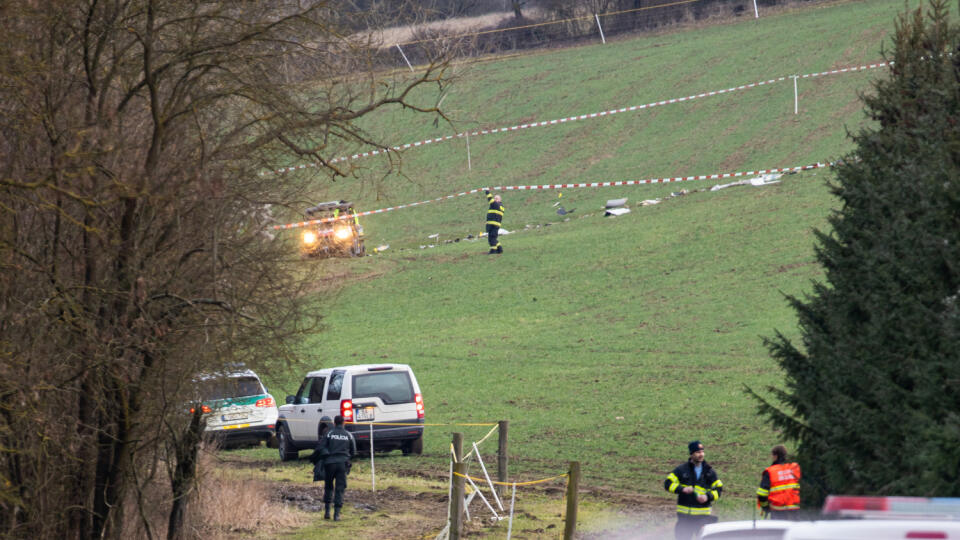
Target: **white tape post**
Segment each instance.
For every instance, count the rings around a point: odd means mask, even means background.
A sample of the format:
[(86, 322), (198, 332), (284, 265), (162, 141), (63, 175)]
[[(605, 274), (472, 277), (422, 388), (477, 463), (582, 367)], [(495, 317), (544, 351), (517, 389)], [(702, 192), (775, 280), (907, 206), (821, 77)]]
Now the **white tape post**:
[(510, 510), (507, 536), (507, 540), (511, 539), (512, 532), (512, 528), (514, 512), (514, 507), (516, 491), (516, 486), (515, 482), (512, 486), (512, 493), (510, 505)]
[(500, 511), (503, 511), (503, 505), (491, 480), (480, 453), (476, 443), (473, 443), (473, 448), (477, 456), (477, 460), (480, 465), (485, 478), (493, 494), (495, 500)]
[(371, 481), (372, 491), (374, 499), (374, 505), (376, 505), (376, 491), (375, 476), (374, 453), (374, 437), (373, 424), (371, 421), (370, 426), (369, 434), (370, 438), (370, 453), (371, 475)]
[[(475, 491), (476, 494), (480, 496), (481, 499), (486, 506), (491, 512), (495, 518), (500, 519), (500, 517), (496, 511), (487, 499), (482, 492), (474, 482), (469, 476), (465, 476), (466, 479), (470, 484)], [(468, 504), (465, 504), (465, 511), (468, 506)]]

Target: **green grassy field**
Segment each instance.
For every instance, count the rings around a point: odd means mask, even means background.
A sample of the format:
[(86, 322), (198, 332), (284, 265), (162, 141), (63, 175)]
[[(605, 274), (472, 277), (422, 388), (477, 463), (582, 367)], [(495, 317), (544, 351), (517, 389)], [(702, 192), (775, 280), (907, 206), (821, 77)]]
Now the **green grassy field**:
[[(505, 192), (505, 255), (488, 258), (484, 239), (445, 244), (441, 241), (481, 232), (486, 203), (480, 194), (366, 218), (368, 248), (389, 243), (390, 250), (359, 260), (304, 261), (302, 268), (317, 280), (326, 328), (304, 345), (303, 366), (276, 367), (264, 376), (278, 400), (295, 391), (305, 370), (355, 363), (399, 362), (413, 365), (423, 390), (428, 423), (511, 421), (511, 473), (527, 479), (560, 473), (572, 459), (582, 462), (585, 485), (661, 495), (663, 476), (686, 457), (686, 442), (699, 438), (727, 487), (720, 509), (727, 515), (746, 514), (770, 447), (782, 439), (761, 421), (743, 388), (780, 384), (782, 377), (761, 343), (776, 330), (796, 338), (796, 319), (782, 295), (802, 295), (822, 273), (814, 259), (812, 229), (824, 227), (834, 201), (828, 193), (828, 169), (784, 176), (779, 185), (700, 191), (727, 180), (639, 187), (563, 190), (564, 205), (577, 210), (568, 222), (554, 213), (557, 192)], [(865, 121), (858, 98), (885, 69), (800, 80), (800, 112), (794, 116), (792, 81), (604, 118), (470, 138), (472, 169), (468, 171), (464, 139), (404, 151), (401, 174), (385, 174), (383, 157), (355, 161), (362, 178), (318, 183), (315, 200), (351, 199), (366, 210), (421, 200), (483, 186), (624, 180), (794, 166), (836, 158), (853, 148), (846, 135)], [(454, 127), (402, 112), (371, 118), (366, 127), (392, 145), (479, 127), (499, 127), (669, 99), (789, 75), (816, 72), (881, 60), (881, 46), (904, 2), (900, 0), (837, 3), (711, 26), (463, 65), (443, 105), (457, 121)], [(464, 431), (467, 441), (482, 437), (487, 428), (446, 426), (428, 427), (424, 457), (389, 461), (399, 467), (444, 471), (451, 431)], [(599, 209), (604, 200), (629, 196), (632, 213), (607, 219)], [(650, 207), (634, 204), (682, 189), (697, 190)]]

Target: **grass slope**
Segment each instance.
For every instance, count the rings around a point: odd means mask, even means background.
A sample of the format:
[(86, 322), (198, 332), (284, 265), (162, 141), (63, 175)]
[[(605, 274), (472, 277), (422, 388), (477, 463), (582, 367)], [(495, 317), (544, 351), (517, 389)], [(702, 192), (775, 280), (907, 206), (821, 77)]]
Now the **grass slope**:
[[(391, 249), (373, 258), (304, 262), (303, 269), (316, 277), (327, 316), (326, 329), (304, 345), (309, 368), (380, 361), (410, 363), (417, 372), (425, 397), (428, 422), (445, 423), (511, 420), (511, 473), (530, 478), (562, 472), (570, 460), (582, 461), (586, 484), (660, 495), (662, 476), (686, 456), (686, 442), (699, 437), (726, 485), (725, 511), (746, 513), (769, 448), (781, 439), (762, 423), (742, 389), (780, 383), (782, 378), (760, 342), (777, 329), (796, 338), (796, 321), (782, 294), (802, 294), (821, 273), (814, 260), (812, 228), (822, 227), (833, 203), (825, 184), (831, 173), (821, 170), (786, 176), (779, 185), (695, 192), (612, 219), (595, 210), (607, 199), (629, 196), (632, 202), (717, 183), (565, 191), (563, 201), (578, 210), (567, 223), (553, 213), (554, 192), (507, 192), (505, 227), (522, 232), (502, 238), (506, 255), (488, 258), (484, 241), (468, 241), (415, 250), (434, 232), (446, 239), (480, 231), (486, 202), (476, 196), (373, 216), (365, 221), (371, 245), (390, 243)], [(318, 188), (316, 199), (353, 198), (367, 209), (431, 198), (478, 186), (649, 178), (807, 164), (839, 156), (851, 148), (845, 132), (864, 122), (857, 96), (883, 70), (800, 80), (800, 115), (793, 115), (791, 82), (604, 118), (471, 139), (473, 170), (467, 172), (464, 141), (447, 142), (403, 153), (403, 177), (381, 177), (382, 159), (356, 160), (364, 177)], [(880, 45), (903, 1), (873, 0), (784, 12), (767, 17), (468, 65), (444, 105), (459, 119), (454, 129), (503, 126), (655, 101), (769, 79), (880, 60)], [(394, 144), (447, 134), (451, 128), (405, 113), (378, 117), (368, 128)], [(428, 428), (425, 456), (409, 465), (445, 470), (450, 431), (464, 431), (468, 441), (482, 437), (487, 428), (442, 426)], [(267, 374), (277, 397), (295, 391), (305, 366)]]

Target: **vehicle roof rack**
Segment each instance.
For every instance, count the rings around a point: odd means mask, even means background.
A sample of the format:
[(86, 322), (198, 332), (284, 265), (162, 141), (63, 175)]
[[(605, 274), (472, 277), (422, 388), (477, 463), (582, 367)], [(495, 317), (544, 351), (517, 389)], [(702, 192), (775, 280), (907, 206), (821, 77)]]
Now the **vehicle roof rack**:
[(315, 214), (321, 212), (333, 211), (334, 209), (338, 209), (346, 211), (353, 208), (353, 204), (347, 201), (341, 200), (337, 201), (332, 201), (319, 203), (315, 206), (309, 207), (304, 212), (309, 215)]

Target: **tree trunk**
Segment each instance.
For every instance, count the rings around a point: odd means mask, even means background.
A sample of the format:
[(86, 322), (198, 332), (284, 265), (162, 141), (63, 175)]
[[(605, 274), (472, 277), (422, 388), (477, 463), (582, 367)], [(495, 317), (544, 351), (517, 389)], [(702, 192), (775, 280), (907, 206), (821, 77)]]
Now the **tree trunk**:
[(188, 497), (196, 478), (198, 450), (201, 439), (202, 429), (201, 417), (202, 413), (201, 408), (197, 406), (192, 416), (189, 427), (175, 444), (176, 464), (172, 480), (173, 503), (169, 516), (167, 536), (167, 540), (179, 540), (184, 537), (183, 533), (185, 513), (189, 501)]

